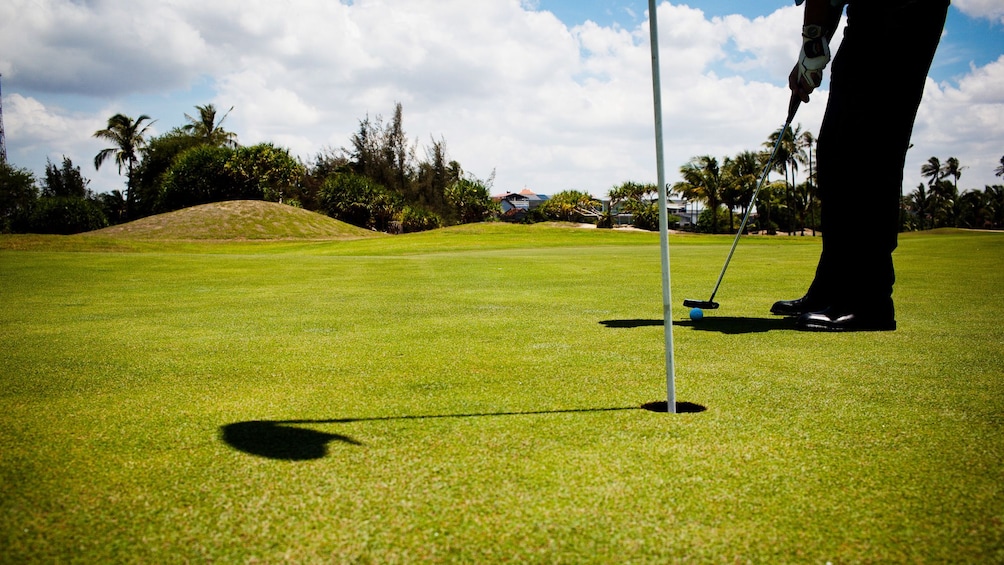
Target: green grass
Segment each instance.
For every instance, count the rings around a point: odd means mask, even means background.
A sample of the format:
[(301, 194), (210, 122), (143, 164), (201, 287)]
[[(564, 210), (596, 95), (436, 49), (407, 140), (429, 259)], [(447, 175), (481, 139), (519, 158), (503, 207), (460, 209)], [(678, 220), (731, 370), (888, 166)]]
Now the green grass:
[(897, 256), (897, 332), (838, 335), (798, 333), (766, 314), (773, 299), (798, 297), (810, 279), (819, 251), (819, 238), (748, 238), (741, 243), (718, 297), (723, 306), (698, 325), (687, 320), (682, 298), (707, 298), (732, 238), (674, 235), (672, 253), (678, 399), (705, 407), (704, 412), (670, 415), (639, 408), (666, 398), (658, 237), (653, 234), (543, 226), (481, 225), (406, 236), (324, 241), (166, 241), (97, 235), (0, 238), (0, 562), (492, 562), (1004, 562), (1004, 234), (949, 232), (903, 235)]

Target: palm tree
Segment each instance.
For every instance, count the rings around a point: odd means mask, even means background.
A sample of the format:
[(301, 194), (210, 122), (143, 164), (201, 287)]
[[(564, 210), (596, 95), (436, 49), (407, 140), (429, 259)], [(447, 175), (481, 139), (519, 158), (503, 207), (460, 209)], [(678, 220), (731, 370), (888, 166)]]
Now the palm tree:
[(975, 229), (984, 228), (990, 219), (991, 214), (987, 194), (976, 190), (968, 190), (959, 196), (958, 201), (958, 207), (959, 213), (957, 222), (968, 228)]
[(995, 168), (995, 175), (999, 177), (1000, 177), (1004, 176), (1004, 156), (1002, 156), (1000, 160), (1000, 164), (999, 166)]
[(813, 189), (810, 183), (807, 181), (792, 187), (792, 198), (791, 205), (794, 206), (794, 212), (798, 221), (798, 228), (802, 236), (805, 236), (806, 222), (806, 218), (811, 214), (813, 219), (811, 225), (815, 236), (815, 223), (813, 193)]
[[(789, 155), (790, 144), (783, 139), (778, 146), (778, 139), (782, 132), (781, 127), (770, 135), (767, 141), (762, 144), (769, 150), (777, 145), (777, 152), (771, 169), (784, 175), (784, 202), (790, 202), (789, 195)], [(786, 137), (791, 134), (785, 132)], [(786, 207), (790, 210), (790, 206)]]
[(757, 208), (758, 217), (757, 220), (758, 230), (770, 235), (776, 235), (776, 225), (771, 219), (772, 212), (776, 211), (779, 214), (787, 211), (787, 207), (782, 196), (786, 188), (784, 182), (765, 182), (760, 191), (754, 204)]
[[(787, 128), (784, 132), (784, 136), (781, 140), (774, 163), (774, 170), (785, 175), (785, 193), (789, 211), (788, 232), (793, 235), (795, 221), (790, 216), (790, 211), (794, 210), (793, 202), (795, 181), (799, 163), (807, 161), (805, 151), (798, 141), (802, 134), (801, 124)], [(763, 145), (769, 148), (773, 148), (777, 142), (784, 128), (780, 128), (771, 134), (767, 141)]]
[(684, 180), (675, 184), (672, 188), (673, 192), (681, 193), (687, 198), (695, 198), (705, 201), (711, 213), (711, 233), (718, 233), (717, 211), (722, 201), (721, 196), (721, 172), (716, 158), (706, 155), (694, 157), (686, 164), (680, 168), (680, 174)]
[(928, 179), (928, 185), (933, 187), (942, 178), (942, 167), (940, 161), (937, 157), (933, 156), (929, 158), (928, 162), (922, 165), (921, 170), (921, 176)]
[(139, 159), (139, 155), (146, 143), (145, 135), (155, 121), (151, 121), (143, 127), (143, 123), (151, 118), (144, 114), (135, 120), (120, 113), (109, 118), (106, 129), (95, 131), (93, 137), (110, 141), (115, 146), (101, 150), (95, 157), (94, 162), (96, 170), (107, 160), (113, 156), (118, 167), (119, 174), (121, 174), (123, 166), (127, 166), (127, 191), (126, 196), (127, 206), (133, 199), (133, 175), (135, 166)]
[(203, 106), (195, 105), (200, 114), (198, 118), (185, 114), (188, 123), (180, 128), (185, 132), (202, 140), (205, 144), (216, 147), (224, 147), (237, 148), (237, 135), (222, 128), (222, 124), (233, 109), (232, 106), (217, 123), (216, 118), (217, 111), (214, 105), (210, 103)]
[(958, 159), (954, 157), (950, 157), (941, 168), (941, 178), (954, 177), (954, 184), (956, 192), (958, 191), (958, 181), (961, 176), (961, 172), (964, 167), (961, 167)]
[(929, 193), (923, 183), (919, 183), (915, 191), (908, 197), (910, 202), (910, 209), (917, 215), (920, 220), (920, 227), (921, 231), (926, 230), (926, 219), (932, 207), (932, 200)]
[(733, 210), (738, 207), (744, 216), (751, 203), (752, 197), (756, 187), (760, 170), (759, 156), (755, 152), (745, 151), (738, 154), (733, 158), (725, 157), (722, 168), (722, 200), (729, 209), (730, 219), (730, 224), (734, 224)]
[(567, 190), (555, 194), (540, 207), (549, 217), (561, 221), (574, 221), (583, 217), (599, 217), (597, 210), (602, 207), (601, 203), (590, 194), (574, 190)]
[(623, 204), (626, 209), (636, 205), (639, 203), (647, 205), (651, 203), (651, 195), (658, 192), (658, 187), (654, 184), (642, 184), (631, 181), (626, 181), (620, 185), (609, 190), (608, 195), (610, 199), (610, 207), (612, 211)]
[(955, 186), (951, 182), (942, 179), (932, 185), (930, 192), (930, 196), (933, 202), (932, 204), (935, 227), (958, 227), (959, 215), (959, 196)]
[(816, 143), (816, 139), (810, 131), (805, 131), (798, 138), (798, 145), (806, 150), (808, 158), (808, 171), (806, 187), (806, 206), (810, 214), (810, 224), (812, 227), (814, 237), (816, 234), (813, 201), (818, 197), (817, 188), (814, 182), (813, 155), (813, 148)]
[(1004, 227), (1004, 186), (1000, 185), (986, 186), (985, 190), (987, 203), (992, 223), (995, 228), (999, 228)]
[(125, 197), (120, 190), (113, 190), (108, 193), (99, 193), (98, 200), (107, 218), (113, 225), (121, 223), (126, 219), (127, 210)]
[(609, 199), (609, 207), (603, 220), (604, 224), (612, 228), (617, 214), (623, 211), (632, 214), (636, 222), (641, 218), (648, 217), (658, 223), (658, 206), (656, 200), (658, 196), (658, 187), (655, 183), (642, 184), (631, 181), (627, 181), (610, 189), (608, 193)]

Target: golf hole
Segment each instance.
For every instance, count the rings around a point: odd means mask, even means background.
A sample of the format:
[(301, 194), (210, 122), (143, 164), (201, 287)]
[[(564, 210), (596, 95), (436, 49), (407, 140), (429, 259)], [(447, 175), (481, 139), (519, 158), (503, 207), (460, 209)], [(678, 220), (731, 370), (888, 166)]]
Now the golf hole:
[[(676, 413), (699, 413), (708, 410), (705, 406), (689, 402), (676, 402)], [(652, 412), (663, 413), (668, 413), (668, 401), (654, 401), (642, 405), (641, 408)]]

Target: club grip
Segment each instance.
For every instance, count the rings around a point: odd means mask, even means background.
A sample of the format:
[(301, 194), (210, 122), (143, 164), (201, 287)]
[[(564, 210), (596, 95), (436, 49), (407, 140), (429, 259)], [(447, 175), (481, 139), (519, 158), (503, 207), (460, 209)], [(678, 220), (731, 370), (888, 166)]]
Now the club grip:
[(800, 105), (801, 100), (795, 92), (791, 92), (791, 97), (789, 102), (788, 111), (786, 122), (788, 125), (792, 122), (795, 115)]

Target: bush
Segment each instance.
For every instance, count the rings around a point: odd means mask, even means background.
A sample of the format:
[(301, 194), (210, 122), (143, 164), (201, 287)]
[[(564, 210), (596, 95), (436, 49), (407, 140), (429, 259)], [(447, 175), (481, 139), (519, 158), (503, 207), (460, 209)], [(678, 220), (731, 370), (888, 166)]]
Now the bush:
[(400, 228), (402, 233), (407, 233), (431, 230), (442, 226), (442, 221), (440, 217), (434, 213), (426, 209), (412, 206), (405, 206), (400, 213)]
[(0, 233), (5, 233), (25, 231), (31, 210), (38, 198), (38, 190), (35, 184), (35, 177), (29, 170), (15, 167), (5, 162), (0, 162)]
[(165, 174), (163, 186), (157, 208), (163, 212), (232, 198), (233, 191), (231, 181), (225, 165), (235, 152), (229, 148), (207, 146), (203, 145), (192, 148), (181, 154)]
[[(647, 206), (633, 207), (634, 211), (632, 215), (632, 226), (636, 228), (651, 231), (659, 231), (659, 216), (657, 203)], [(679, 227), (681, 219), (678, 215), (669, 214), (667, 217), (667, 224), (669, 229), (674, 229)], [(609, 218), (610, 225), (612, 226), (613, 220)], [(608, 226), (599, 226), (603, 228)]]
[(322, 184), (318, 192), (318, 201), (321, 210), (333, 218), (361, 227), (383, 231), (388, 231), (394, 218), (402, 211), (400, 198), (390, 193), (386, 189), (369, 178), (358, 174), (345, 172), (329, 175)]
[(523, 224), (531, 224), (550, 221), (550, 219), (541, 205), (538, 207), (528, 210), (519, 215), (515, 216), (520, 218), (519, 222)]
[(133, 177), (130, 212), (132, 218), (147, 216), (161, 210), (163, 190), (167, 173), (182, 154), (200, 145), (200, 140), (176, 128), (161, 136), (149, 140), (143, 153), (143, 159), (136, 168)]
[(45, 197), (38, 199), (30, 216), (28, 230), (33, 233), (67, 235), (100, 229), (107, 226), (108, 222), (99, 204), (91, 200), (78, 197), (60, 196), (62, 197)]
[(768, 221), (766, 217), (759, 216), (753, 221), (751, 223), (753, 227), (752, 230), (758, 232), (762, 231), (768, 235), (775, 235), (778, 233), (779, 227), (778, 223), (772, 220)]
[(573, 222), (582, 221), (587, 217), (595, 217), (594, 212), (601, 208), (601, 203), (587, 193), (573, 190), (565, 190), (554, 195), (537, 208), (546, 216), (548, 220)]
[(445, 197), (457, 219), (461, 223), (474, 223), (483, 221), (499, 213), (500, 209), (498, 204), (492, 200), (486, 183), (472, 177), (459, 179), (445, 188)]
[(235, 149), (202, 145), (183, 152), (165, 174), (158, 210), (168, 211), (205, 203), (238, 199), (280, 201), (284, 195), (294, 195), (304, 175), (304, 168), (285, 151), (270, 144), (260, 144), (253, 146)]
[[(728, 233), (734, 229), (730, 224), (730, 216), (726, 208), (720, 206), (716, 209), (717, 215), (717, 233)], [(699, 215), (697, 225), (697, 231), (704, 233), (712, 233), (712, 208), (705, 208)]]
[(632, 224), (635, 228), (653, 231), (659, 231), (659, 219), (658, 206), (654, 203), (648, 206), (637, 206), (633, 211), (633, 219)]
[(233, 198), (262, 199), (275, 202), (282, 201), (283, 196), (294, 196), (306, 172), (303, 166), (289, 155), (288, 151), (267, 143), (238, 148), (224, 166), (232, 183)]

